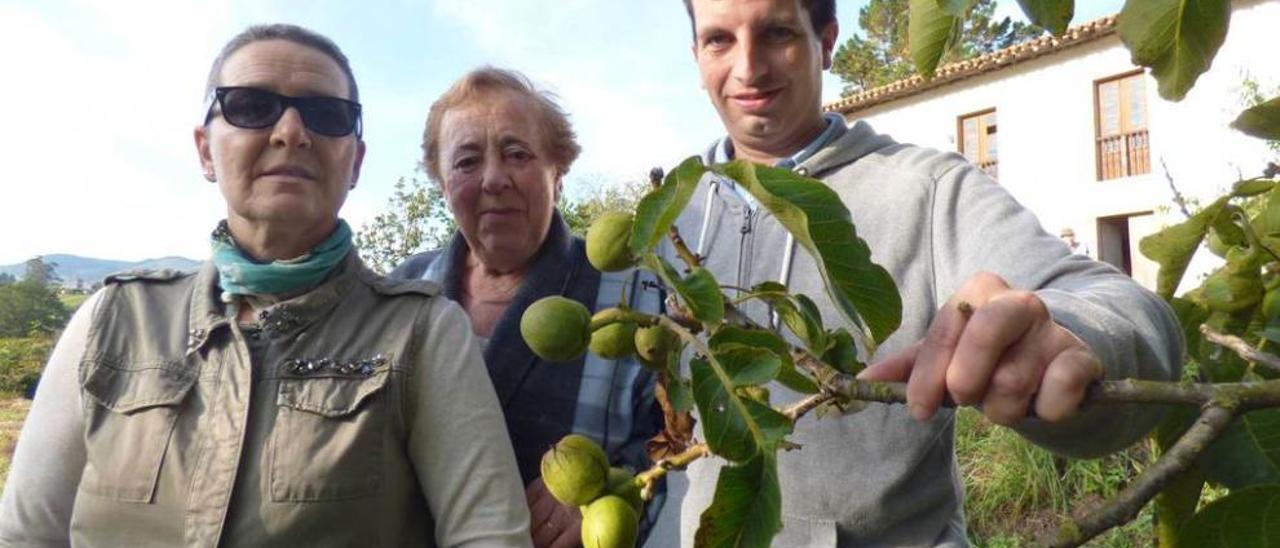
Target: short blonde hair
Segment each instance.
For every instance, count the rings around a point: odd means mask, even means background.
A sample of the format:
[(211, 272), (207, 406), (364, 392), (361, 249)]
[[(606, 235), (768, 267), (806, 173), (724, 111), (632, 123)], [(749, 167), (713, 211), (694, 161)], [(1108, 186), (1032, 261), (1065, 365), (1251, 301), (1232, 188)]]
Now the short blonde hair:
[(556, 102), (553, 94), (536, 88), (527, 77), (516, 71), (487, 66), (470, 71), (456, 82), (439, 98), (430, 107), (423, 136), (424, 163), (429, 177), (438, 183), (443, 180), (439, 164), (441, 127), (444, 116), (449, 110), (461, 107), (482, 99), (487, 94), (498, 91), (509, 91), (528, 99), (539, 114), (545, 142), (544, 146), (561, 177), (568, 173), (570, 167), (581, 151), (566, 113)]

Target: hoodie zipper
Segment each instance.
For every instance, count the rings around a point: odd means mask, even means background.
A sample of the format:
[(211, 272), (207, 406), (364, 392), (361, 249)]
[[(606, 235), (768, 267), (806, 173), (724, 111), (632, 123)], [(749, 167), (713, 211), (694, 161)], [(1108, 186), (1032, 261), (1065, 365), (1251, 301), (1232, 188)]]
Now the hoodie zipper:
[(748, 205), (744, 203), (742, 224), (740, 228), (740, 244), (738, 260), (738, 275), (735, 284), (741, 286), (749, 281), (750, 267), (751, 263), (750, 258), (752, 252), (753, 234), (752, 219), (754, 211)]

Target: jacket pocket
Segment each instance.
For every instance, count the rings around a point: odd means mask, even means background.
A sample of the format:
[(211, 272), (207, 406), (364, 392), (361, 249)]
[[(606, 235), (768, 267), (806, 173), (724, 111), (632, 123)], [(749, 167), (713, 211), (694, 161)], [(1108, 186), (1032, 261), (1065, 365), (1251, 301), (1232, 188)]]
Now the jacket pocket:
[(389, 374), (384, 370), (367, 377), (333, 376), (280, 379), (276, 422), (271, 437), (271, 496), (275, 502), (303, 502), (348, 499), (369, 496), (379, 491), (382, 479), (382, 450), (387, 432), (386, 410), (381, 395)]
[(125, 369), (98, 362), (88, 362), (83, 368), (81, 386), (86, 399), (86, 463), (79, 489), (84, 492), (125, 502), (148, 503), (152, 500), (161, 465), (179, 412), (178, 408), (196, 381), (196, 376), (175, 368), (163, 366), (134, 369)]

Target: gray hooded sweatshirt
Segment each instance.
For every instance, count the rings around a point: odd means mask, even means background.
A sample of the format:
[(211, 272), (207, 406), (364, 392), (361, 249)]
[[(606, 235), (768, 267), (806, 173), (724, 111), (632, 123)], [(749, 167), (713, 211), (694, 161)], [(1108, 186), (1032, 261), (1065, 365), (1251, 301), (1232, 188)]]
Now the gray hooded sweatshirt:
[[(1016, 288), (1034, 291), (1046, 303), (1054, 320), (1086, 342), (1104, 365), (1107, 378), (1177, 379), (1184, 348), (1177, 321), (1164, 301), (1109, 265), (1071, 254), (1062, 242), (1044, 231), (1036, 218), (1001, 187), (958, 155), (898, 143), (858, 121), (795, 169), (829, 184), (850, 210), (858, 233), (870, 245), (873, 261), (885, 267), (897, 283), (903, 302), (902, 326), (879, 348), (876, 358), (888, 356), (922, 338), (940, 306), (974, 273), (993, 272)], [(903, 405), (874, 404), (840, 417), (803, 417), (790, 439), (804, 448), (778, 455), (784, 528), (775, 539), (774, 546), (966, 546), (962, 485), (954, 454), (954, 415), (945, 409), (928, 422), (915, 422)], [(815, 299), (829, 329), (841, 324), (810, 255), (789, 241), (787, 232), (766, 209), (750, 207), (730, 182), (707, 175), (677, 225), (720, 282), (744, 288), (770, 279)], [(1056, 425), (1029, 418), (1016, 428), (1026, 438), (1057, 453), (1077, 457), (1098, 456), (1124, 448), (1148, 432), (1160, 420), (1162, 408), (1148, 406), (1098, 406)], [(701, 513), (711, 502), (722, 458), (697, 460), (688, 470), (689, 488), (682, 506), (682, 543), (690, 547)], [(775, 383), (771, 388), (774, 406), (786, 405), (803, 397)], [(747, 305), (746, 313), (762, 324), (769, 318), (764, 307)]]

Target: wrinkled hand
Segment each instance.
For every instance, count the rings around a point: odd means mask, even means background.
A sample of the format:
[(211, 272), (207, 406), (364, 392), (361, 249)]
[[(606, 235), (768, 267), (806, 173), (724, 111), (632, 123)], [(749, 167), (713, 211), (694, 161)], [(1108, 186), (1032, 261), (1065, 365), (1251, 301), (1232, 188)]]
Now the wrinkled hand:
[[(1009, 427), (1024, 419), (1030, 407), (1039, 418), (1052, 422), (1073, 416), (1092, 382), (1102, 377), (1102, 365), (1087, 345), (1072, 333), (1053, 322), (1043, 301), (1031, 292), (1011, 289), (1004, 279), (991, 273), (980, 273), (968, 279), (937, 314), (924, 339), (898, 353), (871, 365), (858, 376), (863, 380), (907, 383), (908, 408), (917, 420), (928, 420), (934, 415), (947, 394), (960, 405), (980, 405), (988, 420)], [(961, 311), (961, 302), (970, 305), (972, 312)]]
[(534, 544), (537, 548), (573, 548), (581, 545), (581, 515), (579, 509), (563, 505), (552, 496), (545, 486), (542, 479), (538, 478), (526, 488), (526, 497), (531, 515), (531, 531)]

